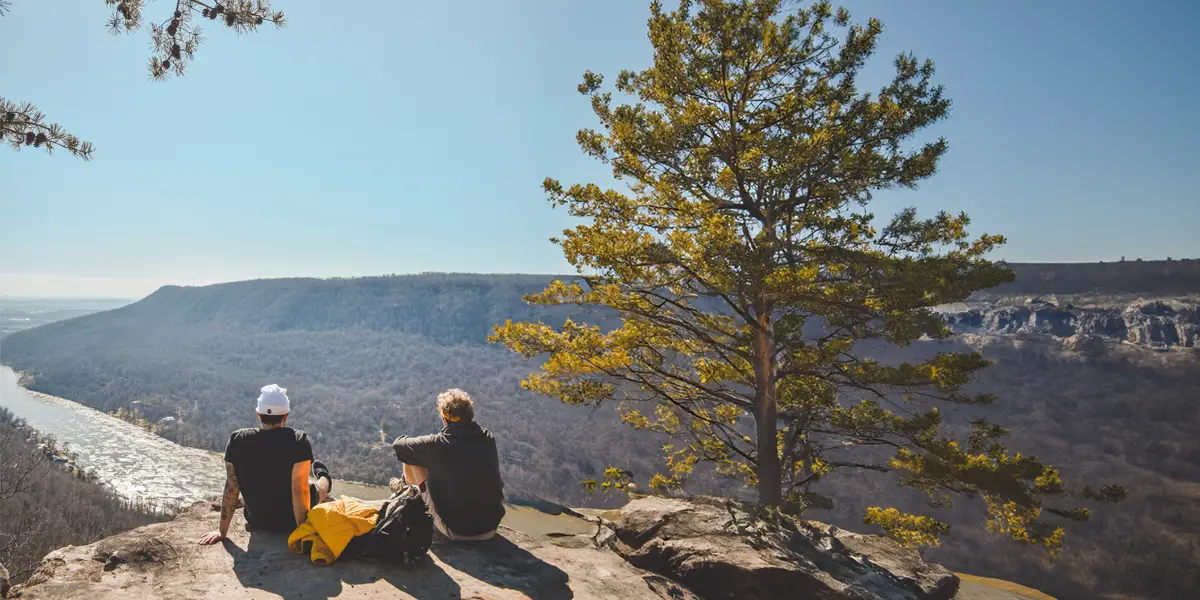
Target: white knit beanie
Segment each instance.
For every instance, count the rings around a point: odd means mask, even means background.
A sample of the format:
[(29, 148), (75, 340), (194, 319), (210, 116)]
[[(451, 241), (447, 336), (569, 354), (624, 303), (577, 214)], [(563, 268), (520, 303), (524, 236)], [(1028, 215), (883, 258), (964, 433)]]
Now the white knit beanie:
[(257, 413), (263, 415), (285, 415), (289, 413), (290, 407), (290, 403), (286, 394), (287, 390), (275, 384), (271, 384), (261, 388), (261, 393), (257, 400)]

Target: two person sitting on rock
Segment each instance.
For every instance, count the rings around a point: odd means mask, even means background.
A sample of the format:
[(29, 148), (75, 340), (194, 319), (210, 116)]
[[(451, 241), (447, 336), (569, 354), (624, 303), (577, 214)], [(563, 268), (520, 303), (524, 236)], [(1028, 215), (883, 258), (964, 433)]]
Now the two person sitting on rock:
[(468, 394), (460, 389), (451, 389), (437, 397), (437, 410), (444, 426), (440, 433), (410, 438), (402, 435), (394, 441), (392, 447), (403, 466), (404, 479), (410, 484), (418, 486), (433, 518), (436, 529), (449, 540), (472, 541), (492, 539), (505, 512), (503, 505), (503, 484), (500, 473), (496, 441), (492, 434), (474, 421), (474, 403)]
[[(247, 528), (290, 533), (306, 520), (310, 508), (327, 500), (333, 483), (328, 468), (320, 461), (315, 461), (307, 433), (285, 426), (291, 407), (284, 388), (270, 384), (262, 388), (255, 408), (260, 427), (236, 430), (231, 436), (225, 453), (226, 481), (222, 502), (219, 529), (204, 536), (199, 542), (205, 546), (226, 539), (240, 493), (244, 503)], [(439, 433), (411, 438), (401, 435), (391, 445), (402, 464), (405, 481), (419, 488), (439, 532), (452, 541), (475, 541), (493, 538), (504, 514), (502, 482), (495, 437), (474, 421), (474, 402), (462, 389), (452, 389), (437, 396), (437, 409), (444, 427)], [(310, 473), (317, 483), (308, 484)]]
[[(286, 426), (291, 404), (284, 389), (275, 384), (263, 387), (257, 401), (256, 414), (261, 426), (237, 430), (231, 436), (225, 452), (226, 480), (222, 503), (219, 529), (204, 536), (199, 542), (205, 546), (226, 539), (240, 493), (244, 502), (244, 514), (248, 528), (289, 533), (306, 520), (311, 507), (326, 500), (331, 490), (332, 480), (329, 471), (321, 461), (313, 460), (313, 451), (306, 433)], [(310, 473), (316, 480), (316, 484), (309, 484)]]

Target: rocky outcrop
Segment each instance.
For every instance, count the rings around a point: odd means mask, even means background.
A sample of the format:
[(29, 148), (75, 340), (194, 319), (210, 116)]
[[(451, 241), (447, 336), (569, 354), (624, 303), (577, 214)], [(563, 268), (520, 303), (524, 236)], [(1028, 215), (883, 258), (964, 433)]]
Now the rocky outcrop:
[(953, 599), (960, 583), (957, 576), (882, 537), (856, 534), (818, 523), (753, 516), (754, 509), (724, 500), (641, 498), (591, 521), (586, 533), (531, 535), (502, 527), (500, 536), (485, 543), (452, 543), (436, 537), (429, 563), (409, 569), (343, 558), (329, 567), (314, 567), (306, 557), (289, 553), (282, 533), (246, 532), (238, 516), (224, 545), (201, 547), (195, 542), (218, 521), (210, 504), (196, 504), (173, 521), (139, 528), (86, 546), (61, 548), (47, 556), (29, 581), (13, 590), (23, 599), (136, 598), (140, 600), (208, 598), (433, 598), (546, 599), (571, 598), (707, 600), (731, 598), (760, 599), (806, 598), (870, 600)]
[(958, 591), (960, 578), (940, 566), (925, 563), (917, 553), (883, 537), (857, 534), (815, 522), (796, 521), (785, 517), (758, 518), (750, 507), (730, 500), (698, 498), (690, 501), (662, 498), (644, 498), (633, 501), (611, 518), (611, 547), (635, 566), (669, 577), (709, 599), (765, 600), (779, 598), (804, 598), (872, 600), (950, 600)]
[(1047, 335), (1059, 338), (1092, 338), (1116, 342), (1126, 342), (1151, 349), (1164, 350), (1178, 347), (1191, 348), (1200, 346), (1200, 304), (1174, 300), (1137, 301), (1121, 307), (1079, 307), (1068, 304), (1060, 304), (1053, 298), (1034, 298), (1017, 305), (1001, 305), (943, 312), (943, 316), (955, 333), (1006, 335)]
[(596, 548), (591, 534), (532, 536), (504, 528), (501, 536), (483, 543), (453, 543), (436, 537), (431, 562), (411, 569), (344, 559), (326, 567), (314, 567), (307, 557), (288, 552), (285, 534), (246, 531), (239, 512), (231, 529), (229, 541), (213, 546), (200, 546), (195, 542), (216, 525), (217, 517), (211, 506), (200, 502), (172, 521), (143, 527), (84, 546), (63, 548), (50, 553), (27, 583), (15, 589), (23, 600), (53, 600), (114, 598), (148, 600), (271, 598), (304, 599), (345, 598), (363, 599), (424, 598), (554, 599), (583, 598), (698, 600), (696, 596), (677, 583), (628, 563), (616, 554)]

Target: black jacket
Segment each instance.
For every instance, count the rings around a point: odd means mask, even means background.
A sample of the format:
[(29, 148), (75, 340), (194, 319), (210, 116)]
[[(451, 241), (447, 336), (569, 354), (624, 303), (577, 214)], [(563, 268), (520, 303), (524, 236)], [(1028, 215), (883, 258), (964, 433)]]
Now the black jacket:
[(404, 463), (428, 469), (429, 475), (426, 485), (435, 510), (447, 528), (456, 535), (472, 536), (494, 531), (504, 515), (502, 482), (499, 467), (496, 441), (491, 433), (474, 422), (449, 424), (440, 433), (412, 438), (401, 436), (394, 441), (393, 448), (398, 459)]

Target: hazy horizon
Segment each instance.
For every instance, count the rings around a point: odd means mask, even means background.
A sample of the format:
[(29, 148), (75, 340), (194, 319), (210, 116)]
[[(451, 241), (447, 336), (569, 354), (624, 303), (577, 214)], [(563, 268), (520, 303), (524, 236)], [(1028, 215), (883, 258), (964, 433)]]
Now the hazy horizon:
[(135, 298), (129, 297), (106, 297), (84, 296), (27, 296), (0, 294), (0, 302), (16, 302), (39, 301), (47, 300), (52, 301), (102, 301), (107, 302), (114, 301), (126, 301), (135, 300)]
[[(29, 274), (0, 273), (0, 300), (96, 300), (100, 301), (121, 300), (135, 301), (145, 297), (164, 286), (198, 287), (253, 280), (292, 279), (354, 279), (396, 276), (411, 276), (436, 273), (450, 274), (570, 276), (574, 270), (566, 270), (555, 273), (549, 272), (485, 271), (419, 271), (407, 273), (369, 273), (347, 274), (284, 274), (209, 281), (164, 281), (156, 283), (148, 280), (105, 279)], [(1174, 260), (1200, 260), (1199, 256), (1160, 257), (1159, 258), (1125, 257), (1127, 262), (1162, 262), (1170, 258)], [(1111, 261), (1006, 261), (1011, 264), (1091, 264), (1120, 261)], [(113, 295), (79, 294), (80, 289), (112, 290)], [(38, 292), (18, 294), (6, 292), (12, 289), (30, 289)]]

